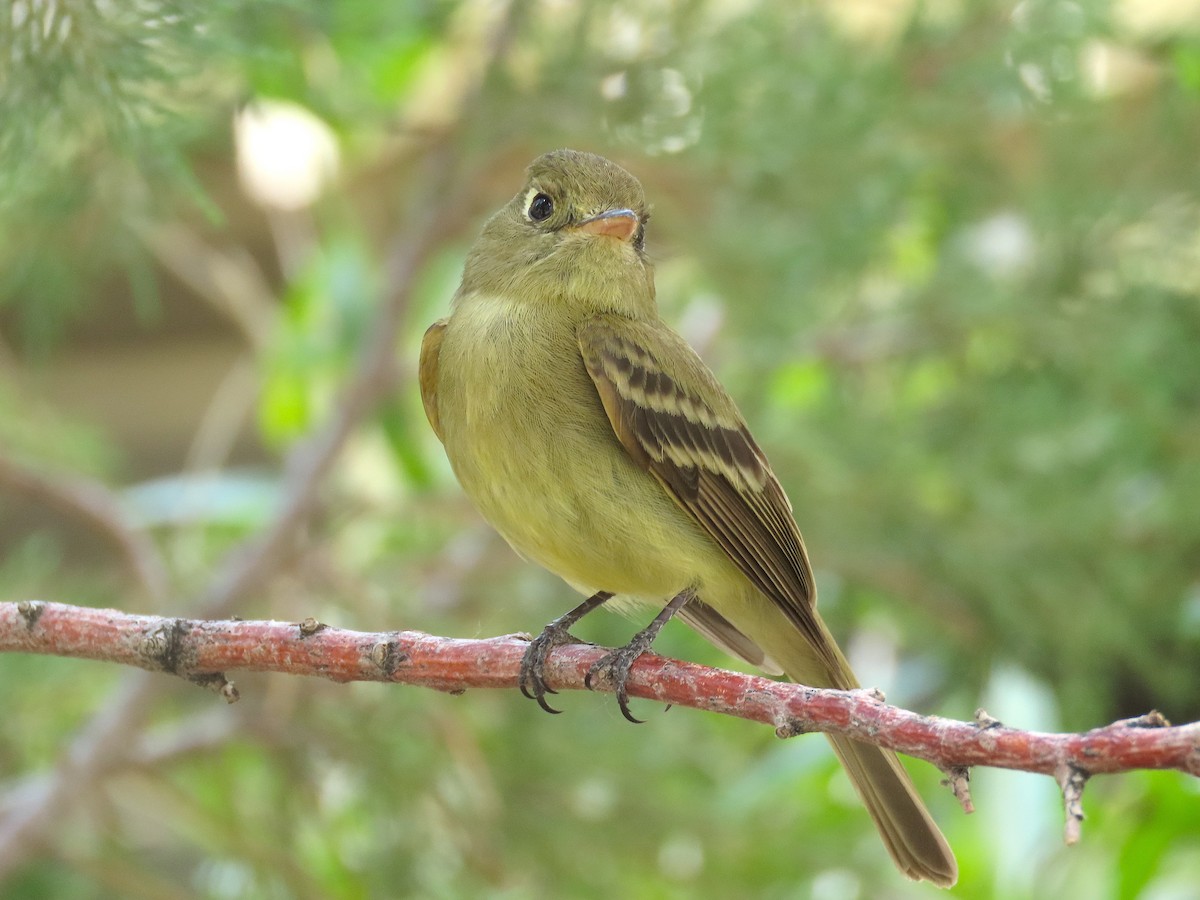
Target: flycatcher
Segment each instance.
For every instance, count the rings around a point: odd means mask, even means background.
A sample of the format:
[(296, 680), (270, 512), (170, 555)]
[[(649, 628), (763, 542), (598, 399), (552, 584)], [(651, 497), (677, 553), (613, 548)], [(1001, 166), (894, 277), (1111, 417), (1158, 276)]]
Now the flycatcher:
[[(818, 613), (812, 569), (787, 496), (731, 398), (691, 347), (658, 316), (652, 267), (644, 248), (647, 208), (641, 184), (617, 164), (591, 154), (559, 149), (532, 162), (525, 185), (484, 227), (468, 256), (450, 316), (429, 327), (421, 349), (420, 384), (425, 410), (461, 485), (483, 515), (519, 554), (554, 572), (589, 599), (548, 626), (531, 644), (522, 666), (521, 689), (550, 711), (542, 668), (552, 647), (574, 640), (567, 629), (602, 603), (659, 611), (649, 626), (592, 670), (612, 677), (622, 711), (630, 719), (624, 683), (630, 667), (674, 614), (731, 655), (809, 686), (853, 689), (859, 684)], [(955, 858), (894, 753), (838, 736), (829, 739), (900, 870), (909, 877), (952, 886), (958, 877)]]

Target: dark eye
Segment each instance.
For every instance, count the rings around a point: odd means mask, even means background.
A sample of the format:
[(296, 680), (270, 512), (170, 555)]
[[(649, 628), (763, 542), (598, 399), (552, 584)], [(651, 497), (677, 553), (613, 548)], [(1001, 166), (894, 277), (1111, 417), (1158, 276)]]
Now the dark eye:
[(640, 251), (644, 250), (645, 234), (645, 229), (651, 214), (647, 212), (642, 215), (636, 232), (634, 236), (633, 243), (634, 247)]
[(529, 204), (528, 215), (531, 220), (537, 222), (545, 220), (553, 213), (554, 207), (552, 199), (544, 193), (537, 193)]

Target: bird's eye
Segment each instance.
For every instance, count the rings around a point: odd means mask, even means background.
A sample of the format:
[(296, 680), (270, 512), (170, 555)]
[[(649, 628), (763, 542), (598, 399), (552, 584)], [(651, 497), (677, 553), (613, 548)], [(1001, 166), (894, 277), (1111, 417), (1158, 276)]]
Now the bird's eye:
[(528, 212), (528, 216), (532, 221), (539, 222), (548, 218), (554, 212), (554, 205), (552, 200), (546, 193), (539, 193), (534, 196), (529, 205)]

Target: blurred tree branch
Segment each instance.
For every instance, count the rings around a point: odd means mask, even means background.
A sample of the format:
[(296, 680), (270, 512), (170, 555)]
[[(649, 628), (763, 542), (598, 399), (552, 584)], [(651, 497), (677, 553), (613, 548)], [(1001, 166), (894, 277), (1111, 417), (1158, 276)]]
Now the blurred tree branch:
[[(256, 4), (224, 0), (201, 7), (19, 3), (2, 41), (0, 117), (0, 366), (21, 391), (0, 391), (0, 455), (20, 461), (16, 479), (0, 458), (0, 520), (31, 529), (3, 553), (11, 600), (41, 596), (200, 619), (301, 617), (287, 606), (332, 590), (356, 622), (383, 625), (396, 597), (419, 597), (430, 614), (496, 635), (509, 617), (470, 586), (507, 575), (508, 549), (461, 504), (429, 506), (427, 436), (411, 397), (387, 395), (408, 382), (417, 328), (452, 288), (457, 240), (535, 153), (562, 145), (602, 151), (636, 170), (657, 206), (653, 245), (666, 317), (722, 339), (707, 345), (785, 476), (842, 618), (860, 622), (859, 640), (928, 647), (912, 665), (928, 695), (1004, 696), (1005, 716), (1029, 724), (1052, 702), (1075, 731), (1159, 705), (1184, 721), (1200, 719), (1194, 682), (1197, 519), (1195, 235), (1200, 209), (1192, 184), (1200, 58), (1186, 21), (1148, 31), (1149, 14), (1024, 4), (1019, 15), (982, 5), (893, 4), (733, 5), (559, 4)], [(782, 829), (772, 811), (821, 789), (831, 767), (729, 766), (673, 728), (651, 755), (587, 716), (566, 723), (614, 746), (581, 762), (503, 718), (471, 716), (430, 694), (359, 691), (277, 676), (230, 708), (147, 671), (5, 656), (13, 702), (0, 752), (0, 884), (58, 895), (98, 890), (170, 894), (181, 875), (195, 892), (453, 895), (703, 890), (716, 895), (817, 891), (816, 880), (867, 896), (895, 893), (832, 804), (804, 803)], [(989, 815), (1021, 814), (1021, 827), (986, 834), (964, 822), (950, 836), (983, 892), (1023, 893), (1034, 883), (1110, 884), (1125, 894), (1189, 893), (1198, 861), (1187, 780), (1128, 777), (1082, 853), (1031, 852), (1042, 818), (1017, 795), (989, 797)], [(314, 241), (300, 267), (279, 214), (239, 184), (234, 123), (256, 105), (281, 101), (312, 113), (337, 136), (339, 173), (305, 216)], [(178, 463), (179, 475), (242, 464), (251, 414), (279, 455), (240, 511), (151, 530), (128, 513), (122, 487), (75, 472), (124, 429), (109, 408), (139, 425), (117, 472), (134, 481)], [(90, 558), (54, 533), (55, 520), (84, 523), (138, 590), (89, 577)], [(659, 797), (717, 773), (722, 786), (685, 822)], [(1072, 830), (1078, 827), (1085, 769), (1054, 767)], [(561, 781), (568, 817), (549, 820), (520, 799)], [(302, 393), (303, 411), (272, 433), (273, 384)], [(167, 354), (179, 347), (228, 371), (206, 400), (201, 373)], [(983, 717), (961, 734), (1007, 747), (1024, 736)], [(282, 626), (286, 646), (319, 647), (345, 634)], [(622, 819), (585, 858), (569, 852), (614, 814)], [(850, 707), (871, 728), (888, 709), (857, 694)], [(963, 804), (970, 800), (966, 765), (946, 772)], [(123, 377), (144, 354), (161, 360), (150, 377)], [(153, 436), (168, 407), (172, 441)], [(744, 742), (710, 749), (744, 760)], [(311, 703), (325, 689), (347, 702)], [(436, 827), (400, 829), (413, 816)]]
[[(269, 524), (232, 550), (188, 608), (200, 616), (217, 617), (228, 614), (288, 559), (295, 537), (316, 507), (321, 489), (352, 431), (394, 387), (397, 370), (394, 347), (418, 277), (431, 254), (469, 218), (472, 200), (462, 177), (463, 133), (487, 86), (495, 60), (501, 57), (513, 33), (513, 8), (506, 8), (481, 38), (480, 61), (474, 77), (464, 84), (457, 116), (415, 147), (411, 170), (420, 173), (410, 207), (401, 211), (383, 270), (385, 289), (355, 366), (346, 381), (328, 419), (292, 448), (284, 464), (282, 498)], [(119, 771), (127, 761), (132, 738), (142, 726), (162, 683), (141, 672), (127, 678), (63, 753), (52, 777), (30, 787), (15, 810), (0, 819), (0, 883), (28, 857), (47, 830), (108, 772)]]
[(11, 491), (58, 510), (79, 520), (115, 546), (147, 597), (160, 604), (168, 594), (169, 580), (166, 566), (152, 540), (129, 522), (117, 496), (102, 483), (78, 475), (65, 473), (50, 474), (26, 465), (4, 452), (0, 452), (0, 491)]
[[(1172, 727), (1158, 712), (1076, 734), (1038, 733), (1009, 728), (980, 710), (973, 723), (926, 716), (885, 704), (879, 692), (818, 689), (689, 663), (648, 653), (634, 664), (627, 687), (631, 696), (723, 714), (772, 725), (781, 738), (812, 732), (843, 734), (933, 763), (948, 774), (948, 782), (966, 811), (972, 811), (968, 768), (980, 765), (1054, 776), (1062, 789), (1067, 816), (1066, 841), (1078, 840), (1083, 787), (1090, 776), (1146, 769), (1172, 769), (1200, 777), (1200, 722)], [(0, 603), (0, 652), (26, 652), (105, 661), (168, 672), (213, 689), (232, 702), (239, 698), (225, 671), (254, 671), (319, 676), (339, 682), (368, 681), (417, 685), (458, 694), (470, 688), (515, 688), (527, 641), (517, 636), (469, 640), (433, 636), (413, 631), (359, 632), (330, 627), (311, 619), (298, 623), (167, 618), (37, 601)], [(606, 651), (590, 644), (556, 648), (547, 663), (547, 677), (558, 690), (583, 690), (589, 669)]]

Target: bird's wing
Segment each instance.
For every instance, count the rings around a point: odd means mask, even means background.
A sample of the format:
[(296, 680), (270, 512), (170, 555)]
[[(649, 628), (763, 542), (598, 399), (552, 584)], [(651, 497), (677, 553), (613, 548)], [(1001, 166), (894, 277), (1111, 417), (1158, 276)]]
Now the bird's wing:
[(432, 428), (439, 440), (443, 440), (437, 403), (437, 387), (441, 344), (448, 319), (441, 319), (430, 326), (423, 337), (419, 359), (419, 382), (421, 397), (425, 412)]
[(696, 596), (677, 612), (677, 616), (682, 619), (692, 628), (715, 646), (771, 675), (784, 675), (782, 668), (751, 639), (711, 607)]
[(688, 344), (660, 321), (644, 322), (606, 314), (587, 320), (576, 333), (584, 363), (594, 382), (614, 432), (633, 460), (657, 479), (681, 507), (714, 539), (748, 578), (783, 610), (834, 672), (841, 667), (814, 614), (815, 593), (811, 567), (789, 503), (766, 458), (750, 434), (732, 399)]

